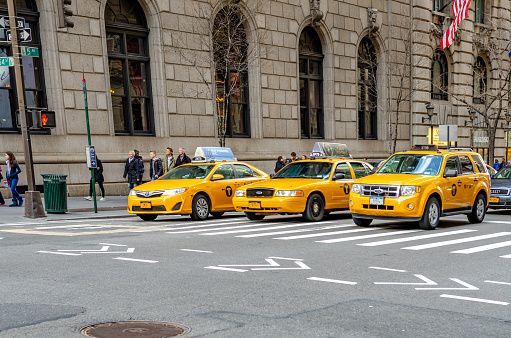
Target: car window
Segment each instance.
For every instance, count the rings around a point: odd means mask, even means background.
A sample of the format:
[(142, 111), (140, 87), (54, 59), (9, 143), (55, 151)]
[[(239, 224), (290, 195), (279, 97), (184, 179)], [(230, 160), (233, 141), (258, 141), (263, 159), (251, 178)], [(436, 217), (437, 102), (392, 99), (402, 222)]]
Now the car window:
[(341, 173), (345, 175), (345, 179), (352, 179), (352, 177), (350, 169), (347, 163), (341, 163), (337, 165), (335, 170), (335, 174)]
[(442, 155), (420, 154), (396, 154), (390, 158), (379, 168), (378, 173), (403, 174), (423, 175), (434, 176), (438, 175), (443, 159)]
[(368, 164), (364, 163), (363, 164), (363, 165), (365, 168), (368, 174), (368, 175), (372, 174), (372, 169)]
[(507, 179), (511, 178), (511, 167), (506, 167), (498, 171), (492, 179)]
[(480, 173), (485, 173), (487, 172), (486, 167), (483, 162), (480, 156), (476, 155), (471, 155), (472, 159), (476, 165)]
[(353, 169), (356, 179), (370, 175), (371, 171), (366, 169), (369, 169), (361, 163), (359, 162), (350, 162), (351, 166)]
[(467, 174), (474, 174), (475, 172), (474, 167), (470, 159), (467, 155), (460, 155), (459, 157), (461, 168), (462, 174), (466, 175)]
[(247, 166), (239, 164), (234, 164), (235, 169), (238, 176), (238, 178), (261, 177), (260, 176), (260, 175), (256, 172)]
[(218, 167), (214, 174), (219, 174), (224, 176), (224, 179), (233, 179), (235, 178), (234, 171), (232, 165), (228, 164), (223, 164)]
[(448, 170), (456, 170), (459, 174), (458, 160), (457, 156), (454, 156), (447, 158), (445, 167), (444, 171), (444, 175)]
[(333, 165), (330, 163), (323, 162), (305, 161), (298, 161), (287, 165), (278, 172), (272, 179), (291, 178), (325, 179), (329, 179)]

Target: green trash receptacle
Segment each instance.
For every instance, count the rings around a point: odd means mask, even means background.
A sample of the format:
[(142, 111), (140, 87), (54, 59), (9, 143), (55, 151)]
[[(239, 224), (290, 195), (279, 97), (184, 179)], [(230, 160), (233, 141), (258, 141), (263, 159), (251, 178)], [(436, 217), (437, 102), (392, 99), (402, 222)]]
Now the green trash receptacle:
[(67, 186), (66, 181), (67, 175), (49, 174), (42, 174), (43, 179), (44, 199), (45, 209), (47, 213), (67, 213)]

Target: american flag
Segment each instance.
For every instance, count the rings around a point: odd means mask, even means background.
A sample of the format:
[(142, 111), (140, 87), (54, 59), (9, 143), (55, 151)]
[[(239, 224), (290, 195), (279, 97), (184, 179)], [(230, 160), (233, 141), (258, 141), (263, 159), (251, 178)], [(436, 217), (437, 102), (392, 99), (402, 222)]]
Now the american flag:
[(455, 34), (462, 20), (468, 17), (468, 8), (470, 4), (471, 0), (454, 0), (452, 6), (452, 10), (454, 18), (451, 24), (447, 30), (444, 34), (441, 43), (441, 48), (442, 50), (452, 44)]

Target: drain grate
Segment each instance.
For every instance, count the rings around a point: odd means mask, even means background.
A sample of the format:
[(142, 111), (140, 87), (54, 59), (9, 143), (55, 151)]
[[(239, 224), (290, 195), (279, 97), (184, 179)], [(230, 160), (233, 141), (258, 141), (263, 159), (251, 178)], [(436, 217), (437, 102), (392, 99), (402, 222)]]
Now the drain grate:
[(102, 338), (162, 338), (179, 336), (190, 332), (190, 328), (179, 324), (163, 322), (143, 321), (126, 321), (124, 322), (113, 322), (96, 324), (83, 328), (80, 332), (84, 335), (89, 337)]

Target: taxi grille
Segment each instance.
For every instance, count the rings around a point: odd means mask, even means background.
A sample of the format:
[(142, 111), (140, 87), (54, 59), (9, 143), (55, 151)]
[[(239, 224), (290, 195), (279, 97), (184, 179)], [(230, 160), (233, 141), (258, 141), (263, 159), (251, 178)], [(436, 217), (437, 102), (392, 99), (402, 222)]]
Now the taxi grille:
[(246, 193), (247, 197), (265, 198), (269, 197), (273, 197), (273, 195), (275, 191), (275, 189), (263, 188), (249, 188)]
[(491, 189), (491, 194), (494, 195), (507, 195), (509, 194), (509, 190), (507, 189)]
[(396, 198), (399, 197), (399, 186), (383, 185), (362, 185), (362, 189), (361, 196), (371, 197), (376, 196), (392, 198)]
[(136, 196), (139, 197), (146, 198), (150, 198), (161, 197), (163, 193), (163, 191), (136, 191)]
[(394, 206), (384, 205), (375, 205), (363, 204), (363, 208), (365, 209), (369, 209), (386, 210), (394, 210)]

